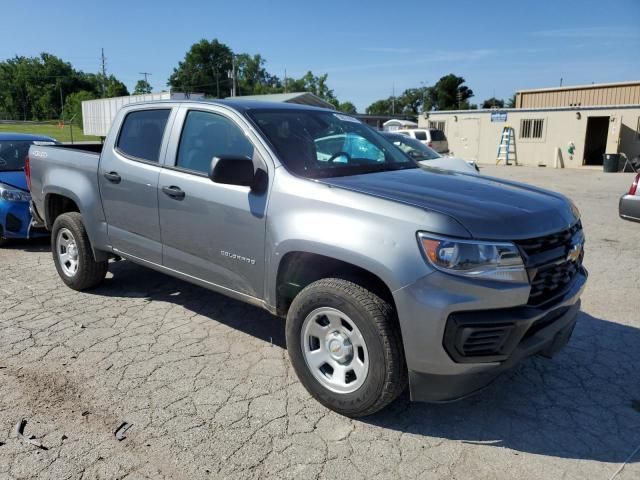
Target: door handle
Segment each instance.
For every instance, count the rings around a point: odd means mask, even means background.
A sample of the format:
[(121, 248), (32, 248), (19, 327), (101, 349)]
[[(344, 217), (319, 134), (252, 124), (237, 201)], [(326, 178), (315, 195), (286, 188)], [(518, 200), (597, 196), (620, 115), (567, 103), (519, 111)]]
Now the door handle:
[(116, 172), (112, 171), (113, 172), (106, 172), (103, 174), (104, 176), (109, 182), (114, 183), (120, 183), (122, 179), (121, 179), (120, 175)]
[(163, 193), (172, 198), (180, 200), (184, 198), (185, 197), (185, 193), (183, 190), (176, 186), (163, 186), (162, 189)]

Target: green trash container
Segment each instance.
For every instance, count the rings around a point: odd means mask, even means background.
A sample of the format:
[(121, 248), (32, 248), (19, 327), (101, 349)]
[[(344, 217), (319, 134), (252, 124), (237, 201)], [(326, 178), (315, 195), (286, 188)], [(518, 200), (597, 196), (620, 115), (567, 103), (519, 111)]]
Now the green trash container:
[(620, 154), (603, 154), (603, 171), (606, 173), (614, 173), (619, 171)]

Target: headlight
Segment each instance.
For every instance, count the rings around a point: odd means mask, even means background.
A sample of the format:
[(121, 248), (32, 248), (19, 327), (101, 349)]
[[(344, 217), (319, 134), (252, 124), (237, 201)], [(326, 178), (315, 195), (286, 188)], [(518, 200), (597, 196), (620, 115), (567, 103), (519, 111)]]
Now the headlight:
[(572, 200), (569, 200), (572, 212), (576, 219), (580, 219), (582, 217), (578, 208)]
[(13, 201), (17, 202), (24, 201), (30, 201), (31, 197), (29, 193), (16, 189), (13, 187), (0, 183), (0, 199), (7, 201)]
[(461, 240), (435, 236), (424, 233), (418, 233), (418, 239), (426, 257), (434, 268), (447, 273), (466, 277), (486, 279), (504, 282), (523, 283), (528, 283), (528, 276), (518, 249), (514, 244), (505, 242), (488, 242)]

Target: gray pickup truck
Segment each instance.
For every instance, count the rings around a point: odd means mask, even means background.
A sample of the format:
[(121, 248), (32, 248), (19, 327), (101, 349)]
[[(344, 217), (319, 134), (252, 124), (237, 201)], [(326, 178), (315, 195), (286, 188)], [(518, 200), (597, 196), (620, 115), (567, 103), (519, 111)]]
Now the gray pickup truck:
[(285, 318), (288, 355), (302, 384), (322, 404), (349, 417), (372, 414), (391, 402), (409, 385), (412, 400), (437, 402), (458, 399), (480, 389), (525, 357), (538, 354), (550, 356), (567, 343), (574, 327), (587, 274), (582, 265), (584, 237), (577, 207), (561, 195), (523, 184), (420, 166), (377, 132), (352, 117), (329, 110), (294, 105), (239, 101), (188, 101), (133, 104), (120, 110), (100, 153), (54, 147), (32, 146), (27, 167), (35, 216), (52, 232), (53, 259), (62, 281), (77, 291), (98, 286), (105, 276), (110, 258), (122, 258), (249, 303)]

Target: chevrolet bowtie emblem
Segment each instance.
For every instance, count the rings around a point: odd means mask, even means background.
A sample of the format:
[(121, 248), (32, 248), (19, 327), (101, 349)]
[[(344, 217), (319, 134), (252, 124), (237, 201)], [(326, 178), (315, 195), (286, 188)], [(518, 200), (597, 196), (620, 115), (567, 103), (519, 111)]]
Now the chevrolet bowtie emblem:
[(580, 243), (579, 243), (572, 245), (572, 246), (567, 255), (566, 260), (570, 262), (577, 262), (581, 255), (583, 250), (583, 245)]

